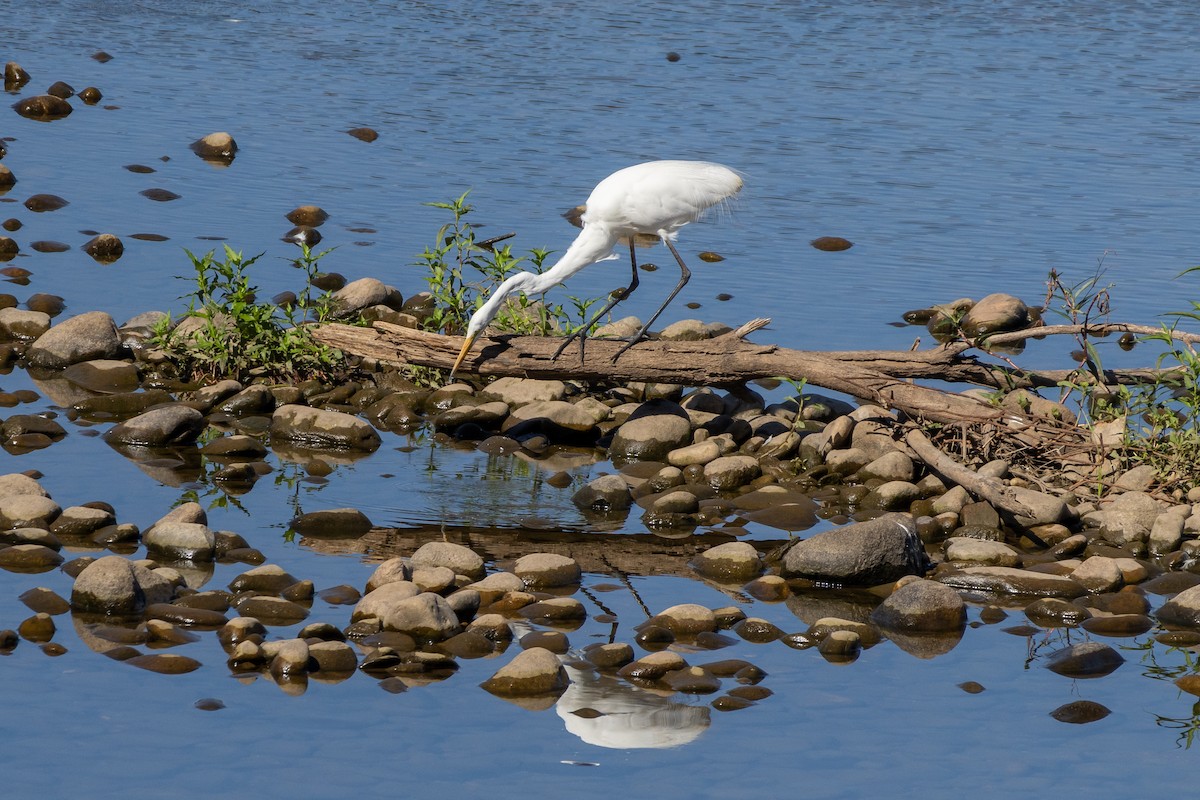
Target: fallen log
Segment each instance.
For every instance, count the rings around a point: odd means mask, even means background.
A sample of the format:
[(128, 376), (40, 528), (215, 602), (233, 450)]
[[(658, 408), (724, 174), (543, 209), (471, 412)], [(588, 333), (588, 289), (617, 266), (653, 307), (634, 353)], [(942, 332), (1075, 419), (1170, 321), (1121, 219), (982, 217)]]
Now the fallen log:
[[(1028, 423), (1025, 418), (968, 396), (911, 383), (904, 379), (970, 380), (974, 382), (987, 381), (990, 368), (963, 356), (947, 357), (941, 348), (923, 351), (854, 351), (832, 352), (803, 351), (747, 342), (744, 337), (770, 322), (756, 319), (725, 335), (701, 341), (642, 341), (613, 361), (624, 341), (588, 338), (582, 355), (574, 344), (557, 359), (552, 358), (561, 340), (552, 337), (508, 335), (481, 337), (462, 368), (482, 375), (611, 382), (649, 382), (691, 385), (732, 386), (756, 379), (784, 378), (846, 394), (863, 401), (898, 410), (913, 418), (942, 422), (998, 422), (1011, 418)], [(319, 341), (348, 353), (389, 363), (449, 369), (462, 345), (461, 337), (441, 335), (379, 322), (372, 329), (330, 323), (315, 327), (312, 334)]]

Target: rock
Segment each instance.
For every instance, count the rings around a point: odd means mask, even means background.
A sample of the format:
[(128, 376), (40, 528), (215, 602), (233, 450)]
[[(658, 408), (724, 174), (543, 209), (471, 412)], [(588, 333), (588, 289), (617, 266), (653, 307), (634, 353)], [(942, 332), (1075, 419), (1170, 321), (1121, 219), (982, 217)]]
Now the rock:
[(885, 482), (892, 481), (902, 481), (911, 483), (915, 476), (915, 468), (911, 458), (898, 451), (891, 451), (880, 456), (859, 470), (858, 478), (864, 481), (871, 478), (875, 478)]
[(744, 455), (732, 455), (718, 458), (704, 465), (704, 481), (716, 491), (726, 491), (735, 489), (748, 483), (760, 475), (761, 471), (757, 459)]
[(406, 580), (394, 580), (383, 584), (369, 591), (356, 605), (351, 614), (351, 622), (369, 618), (382, 619), (396, 603), (417, 596), (420, 592), (416, 585)]
[(233, 578), (228, 585), (231, 592), (237, 593), (249, 591), (255, 593), (278, 594), (288, 587), (296, 583), (298, 579), (278, 565), (266, 564), (248, 570)]
[(1123, 574), (1115, 559), (1102, 556), (1092, 556), (1072, 571), (1070, 577), (1090, 592), (1095, 593), (1116, 591), (1122, 587), (1125, 583)]
[(293, 638), (278, 642), (269, 643), (274, 646), (267, 653), (273, 652), (270, 664), (270, 673), (278, 678), (307, 673), (310, 655), (310, 649), (308, 643), (301, 639)]
[(912, 580), (895, 591), (871, 613), (871, 621), (883, 628), (907, 631), (936, 631), (959, 630), (965, 626), (967, 617), (965, 603), (957, 592), (945, 585), (931, 580)]
[(846, 630), (837, 630), (832, 632), (818, 643), (818, 652), (829, 661), (840, 662), (856, 659), (860, 653), (862, 648), (861, 640), (857, 632)]
[(1155, 614), (1161, 623), (1191, 628), (1200, 628), (1200, 584), (1181, 591), (1161, 606)]
[(384, 283), (375, 278), (366, 277), (351, 282), (333, 293), (330, 298), (336, 316), (343, 317), (355, 314), (371, 306), (384, 304), (388, 298), (391, 291)]
[(58, 566), (64, 562), (65, 558), (55, 550), (43, 544), (19, 544), (7, 547), (0, 547), (0, 568), (10, 571), (19, 572), (43, 572)]
[(696, 572), (707, 578), (725, 583), (744, 583), (760, 575), (763, 569), (762, 561), (755, 547), (747, 542), (727, 542), (710, 548), (698, 554), (691, 560), (690, 565)]
[(213, 132), (193, 142), (190, 146), (193, 152), (203, 160), (224, 164), (230, 164), (235, 157), (238, 147), (232, 136), (227, 132)]
[(569, 682), (566, 672), (556, 656), (551, 652), (543, 648), (531, 648), (521, 652), (509, 663), (480, 684), (482, 688), (493, 694), (504, 696), (530, 696), (548, 694), (560, 694), (565, 691)]
[(61, 508), (50, 498), (42, 495), (26, 494), (17, 494), (0, 498), (0, 529), (38, 528), (48, 530), (61, 513)]
[(1044, 666), (1057, 674), (1072, 678), (1095, 678), (1110, 674), (1122, 665), (1125, 660), (1118, 652), (1108, 645), (1098, 642), (1085, 642), (1055, 651), (1047, 656)]
[(676, 449), (669, 452), (666, 459), (668, 464), (680, 468), (695, 464), (704, 466), (722, 456), (722, 448), (716, 440), (710, 438), (701, 442)]
[(1125, 546), (1146, 541), (1159, 514), (1159, 507), (1154, 498), (1143, 492), (1126, 492), (1121, 494), (1104, 510), (1100, 536), (1106, 542), (1119, 546)]
[(453, 609), (445, 599), (438, 595), (428, 592), (423, 592), (412, 597), (400, 600), (389, 605), (380, 619), (385, 630), (406, 633), (420, 640), (442, 641), (459, 631), (459, 621)]
[(875, 585), (888, 582), (910, 574), (923, 574), (928, 567), (928, 560), (911, 515), (891, 512), (875, 519), (819, 533), (792, 546), (784, 556), (781, 571), (783, 577), (804, 577), (852, 585)]
[(205, 525), (196, 523), (166, 522), (160, 521), (143, 535), (143, 543), (151, 557), (176, 560), (204, 562), (213, 560), (215, 556), (215, 534)]
[(47, 94), (22, 99), (13, 104), (14, 110), (20, 115), (24, 117), (41, 120), (53, 120), (68, 116), (73, 110), (72, 106), (65, 99)]
[(1065, 704), (1050, 712), (1050, 716), (1060, 722), (1071, 724), (1087, 724), (1107, 717), (1112, 711), (1102, 704), (1086, 700), (1080, 700)]
[(692, 603), (674, 605), (654, 616), (650, 622), (665, 627), (680, 637), (694, 637), (697, 633), (712, 631), (716, 629), (715, 617), (712, 611), (704, 606)]
[(108, 313), (96, 311), (84, 313), (64, 320), (51, 328), (30, 345), (26, 353), (26, 359), (33, 366), (55, 369), (61, 369), (73, 364), (85, 361), (116, 358), (121, 352), (120, 335), (112, 318)]
[(1183, 539), (1184, 526), (1189, 513), (1190, 506), (1182, 505), (1170, 508), (1165, 512), (1157, 515), (1148, 534), (1147, 545), (1148, 551), (1151, 556), (1161, 556), (1178, 549)]
[(336, 509), (324, 509), (307, 513), (293, 519), (290, 523), (290, 527), (302, 536), (316, 538), (357, 538), (367, 533), (372, 527), (371, 521), (359, 510), (352, 508), (340, 508)]
[(394, 557), (385, 561), (378, 566), (369, 578), (366, 584), (366, 589), (368, 593), (388, 583), (411, 580), (412, 571), (404, 559), (400, 557)]
[(1032, 320), (1029, 309), (1022, 301), (1010, 295), (997, 293), (986, 296), (975, 303), (962, 319), (961, 326), (964, 333), (971, 338), (998, 332), (1018, 330), (1029, 326)]
[(667, 401), (650, 401), (641, 405), (617, 430), (609, 447), (609, 456), (613, 461), (632, 460), (663, 461), (670, 452), (691, 442), (691, 424), (686, 412), (677, 404)]
[(127, 393), (135, 391), (138, 387), (138, 378), (137, 369), (131, 362), (116, 360), (96, 360), (76, 363), (63, 370), (63, 377), (75, 384), (91, 391), (109, 393)]
[(324, 223), (329, 217), (328, 213), (320, 207), (312, 205), (306, 205), (297, 207), (285, 215), (286, 219), (296, 225), (303, 225), (313, 227), (318, 227)]
[(37, 481), (27, 475), (20, 473), (9, 473), (0, 476), (0, 499), (16, 495), (34, 495), (48, 498), (49, 494)]
[(1014, 568), (985, 566), (967, 568), (938, 575), (936, 579), (947, 585), (958, 589), (977, 592), (1022, 595), (1034, 597), (1053, 597), (1074, 598), (1086, 593), (1082, 586), (1069, 578), (1046, 573)]
[(632, 497), (628, 484), (622, 476), (611, 474), (595, 478), (578, 491), (572, 497), (572, 502), (582, 510), (604, 514), (627, 511), (632, 503)]
[(893, 480), (881, 484), (873, 489), (862, 502), (868, 507), (889, 510), (907, 510), (913, 502), (921, 498), (921, 490), (914, 484), (908, 481), (898, 480)]
[(519, 558), (511, 569), (530, 589), (543, 589), (579, 585), (581, 578), (581, 568), (574, 559), (554, 553), (534, 553)]
[(151, 527), (161, 524), (175, 522), (207, 524), (207, 516), (203, 507), (195, 502), (186, 502), (177, 506), (157, 521)]
[(196, 440), (205, 427), (205, 420), (200, 412), (184, 404), (176, 403), (151, 409), (112, 427), (102, 436), (109, 445), (122, 445), (152, 447), (164, 447), (190, 443)]
[(315, 662), (318, 673), (353, 673), (358, 665), (356, 652), (350, 645), (340, 641), (324, 641), (308, 645), (309, 656)]
[(273, 441), (277, 439), (292, 442), (300, 446), (315, 449), (343, 449), (367, 451), (374, 451), (380, 446), (381, 440), (378, 433), (365, 421), (346, 413), (315, 409), (304, 406), (290, 404), (279, 407), (272, 416), (270, 434)]
[(107, 233), (103, 233), (95, 236), (83, 245), (82, 249), (95, 260), (105, 264), (114, 262), (120, 259), (124, 252), (123, 242), (117, 236)]
[(279, 597), (264, 595), (243, 596), (234, 606), (239, 615), (250, 617), (260, 620), (265, 625), (288, 626), (304, 620), (308, 617), (309, 612), (306, 607), (295, 602)]
[(1002, 542), (963, 537), (952, 537), (944, 543), (945, 558), (949, 562), (1011, 567), (1018, 567), (1021, 562), (1021, 555), (1019, 551)]
[(520, 440), (532, 434), (540, 433), (556, 442), (587, 444), (594, 442), (598, 433), (596, 412), (584, 406), (563, 401), (538, 401), (514, 409), (501, 428), (501, 433)]
[(462, 575), (478, 580), (484, 576), (484, 563), (482, 558), (467, 547), (449, 542), (434, 542), (424, 543), (411, 557), (412, 568), (446, 566), (457, 575)]
[(562, 381), (529, 379), (514, 377), (502, 377), (485, 387), (484, 392), (503, 401), (511, 407), (520, 407), (537, 402), (560, 401), (565, 397), (566, 386)]
[(63, 510), (51, 525), (51, 530), (54, 534), (66, 538), (79, 538), (89, 536), (101, 529), (116, 524), (115, 518), (111, 512), (105, 509), (96, 508), (85, 506), (74, 506)]
[(588, 645), (584, 650), (584, 659), (601, 670), (613, 670), (618, 669), (631, 662), (634, 656), (634, 651), (631, 645), (623, 642), (599, 644)]
[(146, 606), (146, 598), (130, 562), (118, 555), (102, 556), (86, 566), (76, 579), (71, 592), (71, 607), (76, 612), (123, 616), (139, 614)]
[(1073, 513), (1063, 499), (1038, 491), (1022, 487), (1010, 487), (1011, 494), (1025, 509), (1013, 515), (1018, 524), (1028, 528), (1043, 525), (1065, 522), (1072, 519)]
[(51, 326), (51, 319), (49, 315), (40, 311), (27, 311), (11, 307), (0, 309), (0, 331), (5, 339), (16, 340), (35, 340), (47, 332)]

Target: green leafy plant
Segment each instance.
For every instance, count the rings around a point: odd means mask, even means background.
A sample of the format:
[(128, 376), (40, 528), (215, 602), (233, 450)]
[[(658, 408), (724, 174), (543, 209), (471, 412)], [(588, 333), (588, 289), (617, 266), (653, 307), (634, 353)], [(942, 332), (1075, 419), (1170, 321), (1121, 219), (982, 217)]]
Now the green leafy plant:
[(319, 263), (330, 251), (315, 253), (305, 244), (292, 265), (304, 273), (304, 288), (293, 300), (282, 305), (257, 301), (257, 289), (250, 281), (248, 271), (263, 255), (247, 258), (226, 244), (222, 260), (212, 250), (200, 257), (185, 249), (192, 264), (195, 288), (189, 296), (189, 309), (177, 326), (168, 317), (155, 328), (153, 342), (174, 357), (183, 372), (193, 377), (229, 377), (241, 380), (263, 377), (285, 380), (331, 377), (342, 365), (340, 353), (316, 341), (303, 323), (328, 321), (332, 308), (328, 292), (314, 293), (311, 282), (318, 273)]
[[(477, 237), (477, 226), (466, 218), (475, 208), (467, 202), (469, 190), (452, 201), (430, 202), (424, 205), (449, 211), (453, 218), (438, 229), (434, 245), (418, 255), (417, 265), (426, 269), (425, 280), (434, 299), (433, 309), (423, 324), (427, 330), (450, 334), (461, 334), (465, 330), (471, 316), (483, 303), (492, 289), (527, 263), (532, 271), (541, 274), (552, 251), (542, 248), (531, 249), (525, 257), (515, 255), (510, 244), (500, 244), (514, 235), (510, 234), (482, 240)], [(572, 317), (586, 319), (587, 310), (595, 301), (569, 297), (573, 314), (559, 304), (547, 304), (544, 300), (520, 296), (511, 298), (492, 323), (500, 330), (527, 335), (548, 335), (570, 329)]]

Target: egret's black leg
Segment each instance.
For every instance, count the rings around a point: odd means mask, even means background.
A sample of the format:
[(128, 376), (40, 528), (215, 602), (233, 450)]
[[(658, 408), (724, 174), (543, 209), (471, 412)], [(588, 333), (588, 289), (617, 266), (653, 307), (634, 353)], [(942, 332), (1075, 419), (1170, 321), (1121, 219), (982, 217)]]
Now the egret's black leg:
[(691, 272), (687, 267), (670, 239), (664, 236), (662, 240), (670, 250), (681, 270), (681, 278), (677, 285), (664, 302), (628, 343), (617, 352), (613, 359), (614, 362), (631, 347), (643, 339), (651, 326), (691, 278)]
[(632, 272), (630, 284), (622, 293), (617, 293), (612, 296), (607, 304), (584, 325), (575, 332), (567, 336), (552, 356), (552, 360), (556, 360), (572, 340), (578, 339), (580, 343), (580, 360), (582, 364), (584, 357), (584, 342), (593, 325), (607, 314), (622, 300), (639, 286), (639, 277), (634, 245), (631, 240), (630, 247), (630, 259)]

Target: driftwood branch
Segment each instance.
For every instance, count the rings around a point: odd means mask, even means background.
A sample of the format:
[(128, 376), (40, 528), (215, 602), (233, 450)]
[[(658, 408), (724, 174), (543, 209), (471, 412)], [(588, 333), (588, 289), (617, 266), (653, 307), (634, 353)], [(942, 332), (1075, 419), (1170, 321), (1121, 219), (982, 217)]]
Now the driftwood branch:
[[(1028, 371), (1011, 364), (986, 363), (969, 351), (976, 346), (969, 342), (955, 342), (920, 351), (806, 351), (746, 342), (745, 336), (768, 325), (768, 320), (758, 318), (722, 336), (700, 341), (644, 340), (614, 360), (624, 341), (589, 338), (583, 351), (574, 343), (557, 359), (552, 358), (561, 340), (553, 337), (503, 335), (479, 338), (462, 369), (485, 375), (614, 382), (647, 382), (729, 386), (764, 378), (792, 379), (898, 410), (914, 418), (942, 422), (1012, 422), (1026, 424), (1032, 421), (1010, 410), (1002, 410), (974, 398), (913, 383), (918, 380), (967, 383), (1002, 389), (1053, 387), (1064, 381), (1088, 381), (1090, 376), (1079, 370)], [(313, 329), (316, 339), (349, 353), (389, 363), (450, 369), (463, 339), (377, 322), (373, 329), (326, 323)], [(1164, 329), (1116, 323), (1094, 325), (1059, 325), (993, 335), (986, 342), (1003, 344), (1052, 335), (1099, 335), (1111, 333), (1160, 334)], [(1104, 381), (1111, 384), (1137, 384), (1167, 377), (1171, 370), (1136, 369), (1106, 371)], [(1200, 341), (1200, 335), (1172, 333), (1179, 342)]]
[[(588, 339), (582, 360), (577, 346), (573, 345), (556, 360), (552, 357), (560, 342), (557, 338), (533, 336), (480, 337), (462, 369), (487, 375), (594, 381), (670, 383), (727, 386), (764, 378), (786, 377), (901, 411), (913, 417), (946, 422), (1000, 421), (1007, 413), (976, 399), (907, 382), (903, 377), (948, 379), (948, 373), (961, 369), (945, 358), (941, 349), (913, 353), (881, 351), (827, 352), (800, 351), (747, 342), (743, 337), (767, 324), (768, 320), (754, 320), (723, 336), (701, 341), (644, 341), (613, 360), (624, 343), (618, 340)], [(313, 334), (319, 341), (352, 354), (390, 363), (449, 369), (462, 345), (462, 338), (424, 332), (380, 322), (371, 329), (332, 324), (316, 327)]]

